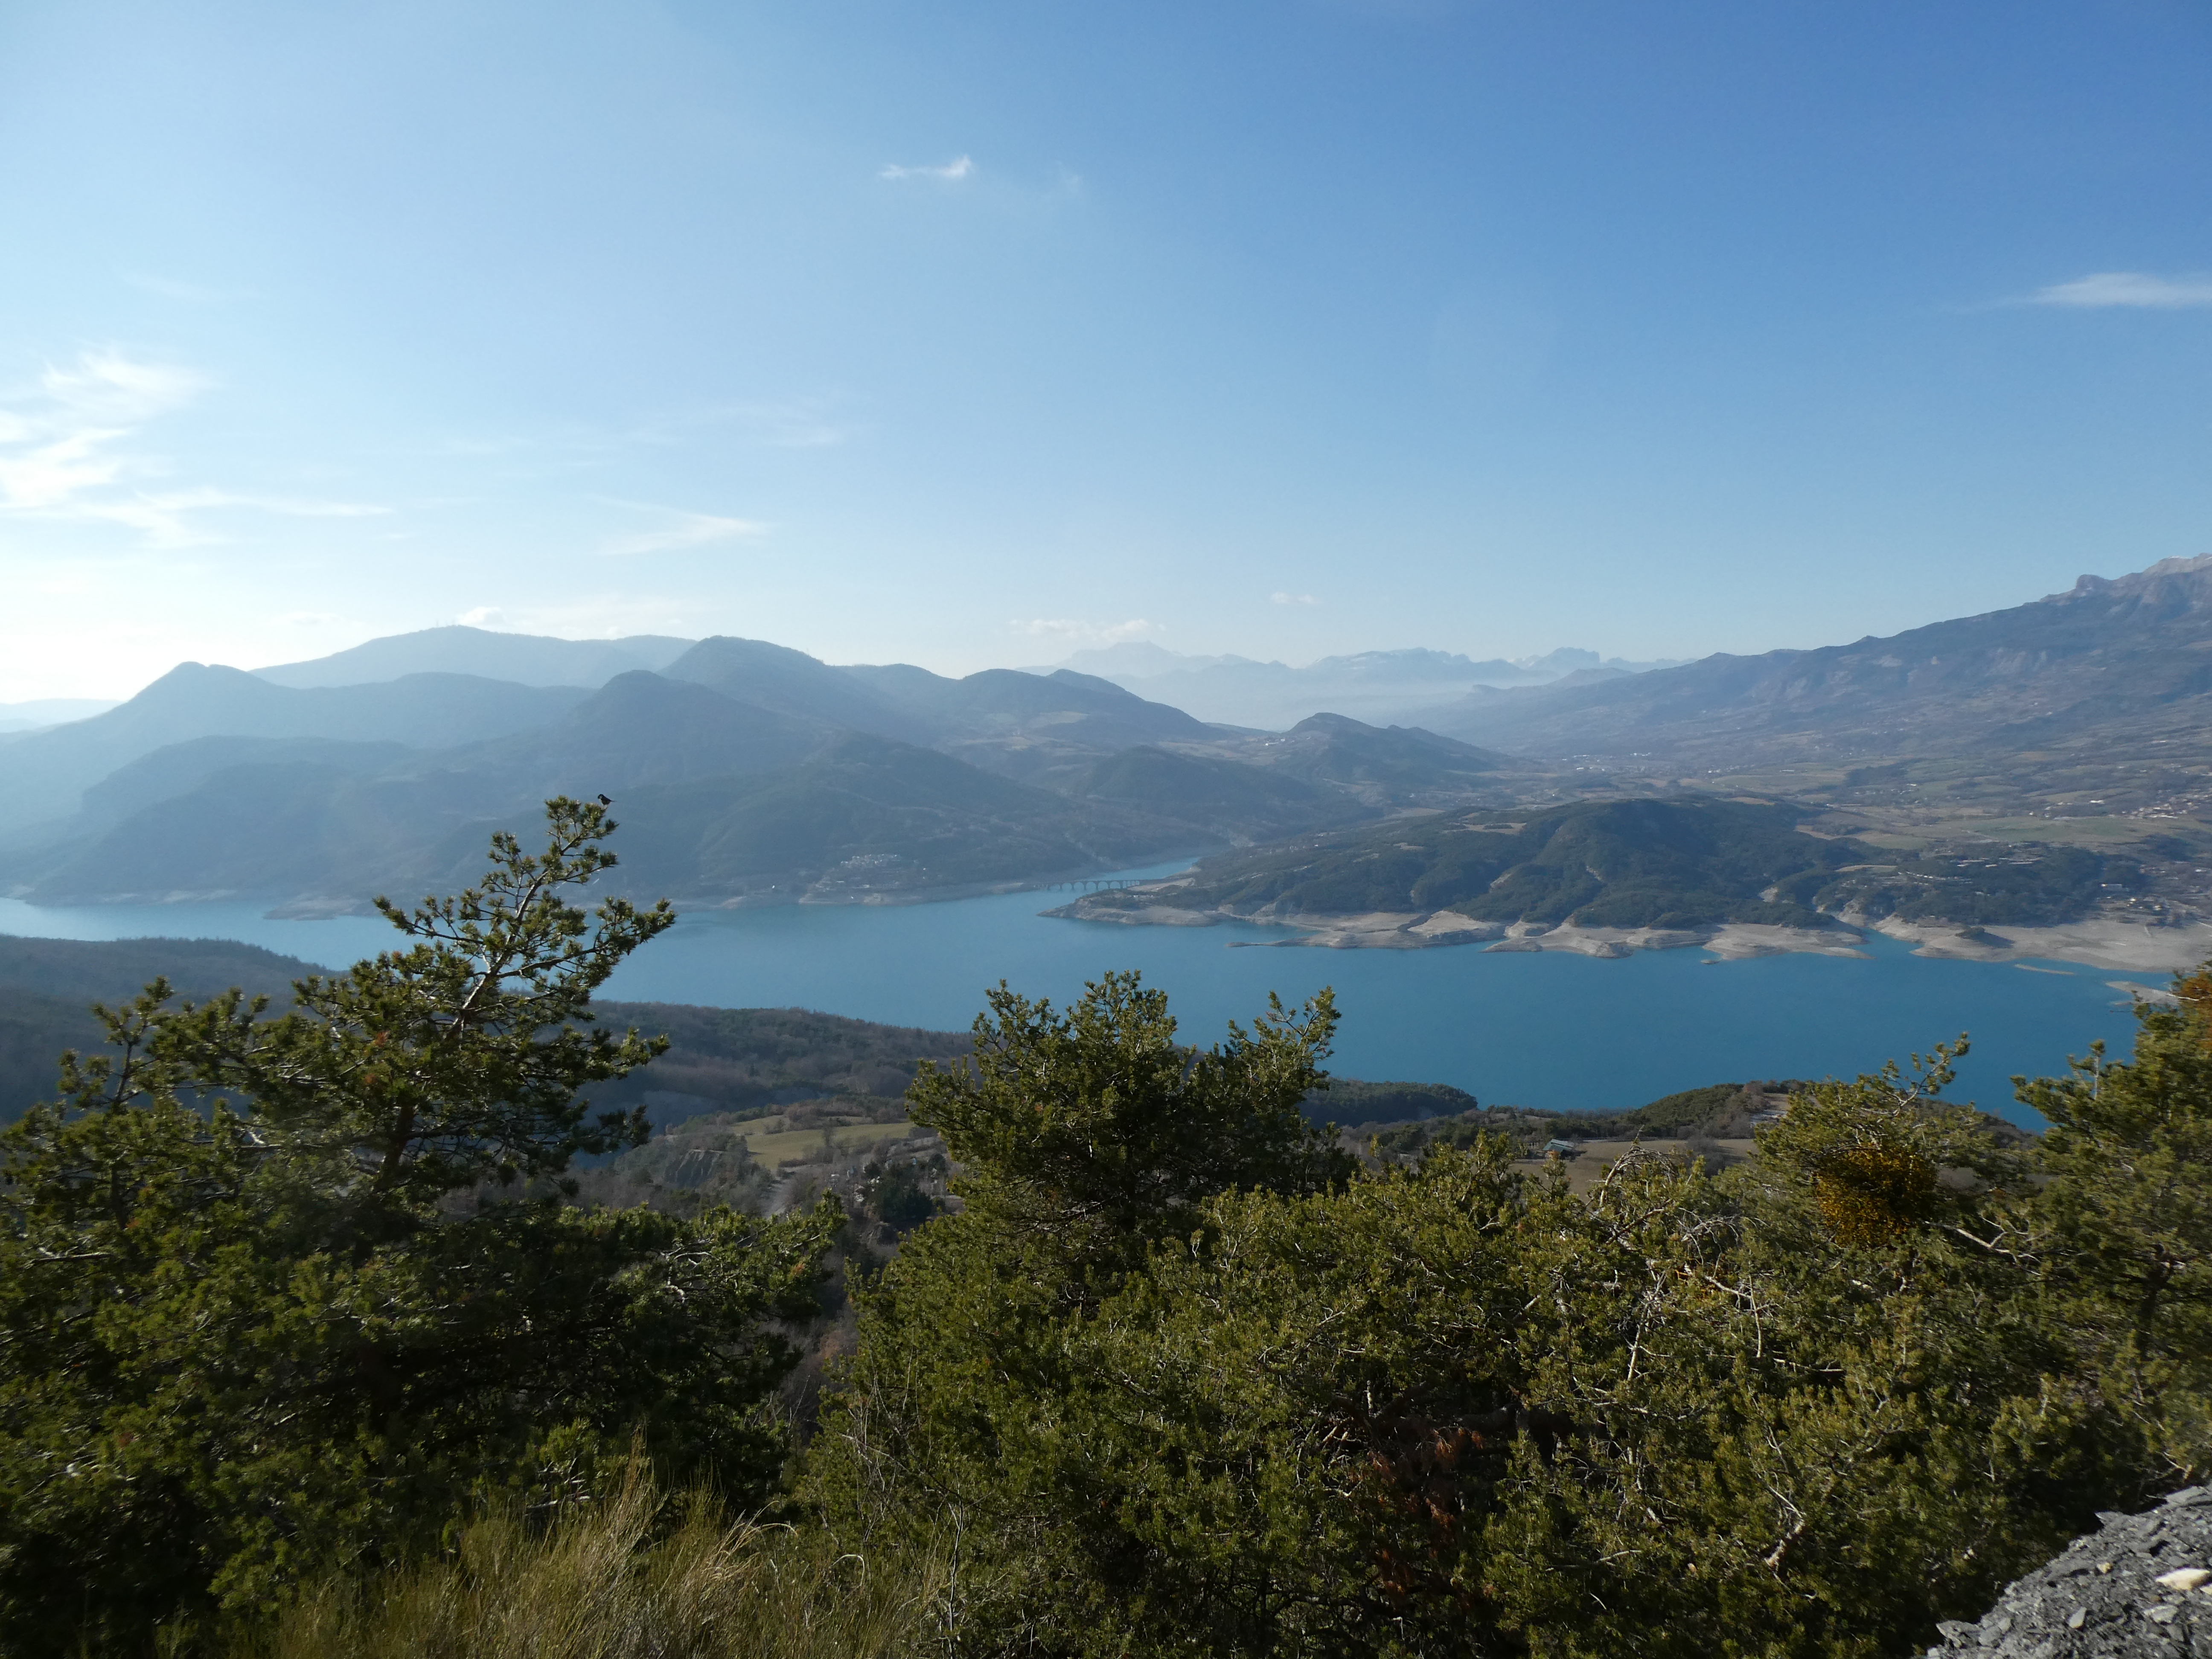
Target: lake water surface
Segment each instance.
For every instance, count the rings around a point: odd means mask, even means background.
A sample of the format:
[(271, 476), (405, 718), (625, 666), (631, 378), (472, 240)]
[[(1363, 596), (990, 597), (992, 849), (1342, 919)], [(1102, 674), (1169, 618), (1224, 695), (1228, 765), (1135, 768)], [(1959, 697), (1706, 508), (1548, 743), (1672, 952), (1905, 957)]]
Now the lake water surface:
[[(2009, 1116), (2027, 1117), (2011, 1100), (2010, 1075), (2054, 1073), (2099, 1036), (2124, 1055), (2135, 1029), (2126, 994), (2109, 982), (2130, 976), (2057, 962), (2045, 969), (1921, 959), (1897, 942), (1869, 935), (1865, 961), (1795, 955), (1722, 963), (1691, 948), (1603, 961), (1566, 953), (1488, 953), (1468, 946), (1404, 951), (1231, 947), (1283, 939), (1283, 930), (1251, 927), (1138, 928), (1040, 918), (1058, 896), (1027, 892), (941, 903), (893, 907), (797, 907), (690, 914), (617, 971), (607, 995), (726, 1006), (797, 1006), (888, 1023), (964, 1029), (995, 981), (1061, 1003), (1106, 969), (1136, 969), (1168, 991), (1186, 1039), (1212, 1042), (1231, 1018), (1248, 1021), (1273, 989), (1289, 1003), (1334, 985), (1343, 1018), (1334, 1068), (1356, 1077), (1452, 1083), (1488, 1102), (1574, 1109), (1629, 1108), (1681, 1088), (1748, 1078), (1847, 1076), (1967, 1031), (1974, 1045), (1950, 1094)], [(378, 917), (275, 921), (246, 904), (46, 908), (0, 900), (0, 933), (94, 939), (154, 935), (234, 939), (337, 966), (389, 946), (398, 937)]]

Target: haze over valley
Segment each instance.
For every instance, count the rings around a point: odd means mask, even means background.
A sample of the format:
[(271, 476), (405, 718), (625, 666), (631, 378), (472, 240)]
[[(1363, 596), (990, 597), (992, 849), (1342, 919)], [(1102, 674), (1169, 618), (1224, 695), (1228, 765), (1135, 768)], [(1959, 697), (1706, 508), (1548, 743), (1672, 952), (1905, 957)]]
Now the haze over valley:
[[(1120, 646), (1061, 667), (946, 678), (912, 665), (836, 666), (765, 641), (658, 636), (582, 641), (449, 627), (379, 640), (326, 658), (251, 672), (185, 663), (104, 714), (0, 738), (0, 869), (13, 896), (42, 905), (251, 898), (301, 915), (363, 909), (371, 893), (426, 891), (463, 878), (487, 833), (554, 794), (611, 797), (625, 828), (621, 890), (698, 906), (934, 900), (1200, 857), (1166, 900), (1110, 894), (1078, 900), (1071, 916), (1188, 923), (1210, 910), (1306, 928), (1328, 942), (1595, 950), (1710, 941), (1733, 925), (1737, 948), (1849, 949), (1840, 926), (1886, 924), (1929, 949), (2179, 962), (2202, 945), (2212, 838), (2199, 814), (2212, 795), (2212, 696), (2200, 658), (2212, 635), (2212, 556), (2081, 584), (2043, 601), (1854, 645), (1674, 665), (1587, 664), (1574, 652), (1513, 665), (1409, 650), (1327, 659), (1303, 670), (1234, 661), (1162, 666), (1164, 653)], [(1276, 708), (1275, 729), (1206, 718), (1131, 687), (1183, 689), (1203, 708)], [(1731, 851), (1753, 818), (1799, 851)], [(1447, 879), (1432, 860), (1461, 842), (1490, 850)], [(1608, 854), (1566, 854), (1583, 825), (1603, 823)], [(1436, 845), (1392, 877), (1396, 848)], [(1644, 803), (1627, 817), (1589, 817), (1604, 802)], [(2078, 930), (2013, 939), (1992, 927)]]

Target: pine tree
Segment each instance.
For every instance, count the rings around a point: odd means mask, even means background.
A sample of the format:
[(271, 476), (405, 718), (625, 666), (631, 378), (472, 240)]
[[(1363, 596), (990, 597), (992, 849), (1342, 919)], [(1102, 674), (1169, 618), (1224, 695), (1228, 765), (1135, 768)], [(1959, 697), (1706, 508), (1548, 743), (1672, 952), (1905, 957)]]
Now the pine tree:
[(2060, 1303), (2078, 1351), (2073, 1370), (2140, 1462), (2139, 1485), (2114, 1500), (2132, 1503), (2212, 1477), (2212, 970), (2176, 978), (2173, 1005), (2137, 1004), (2138, 1035), (2129, 1061), (2108, 1060), (2100, 1042), (2063, 1079), (2015, 1079), (2021, 1097), (2050, 1123), (2039, 1150), (2039, 1189), (2022, 1195), (2005, 1243), (2033, 1264)]
[(636, 1116), (591, 1113), (580, 1090), (649, 1060), (659, 1040), (588, 1029), (588, 997), (627, 953), (671, 924), (671, 912), (608, 900), (588, 917), (565, 894), (613, 863), (601, 807), (550, 801), (546, 850), (533, 856), (501, 834), (481, 885), (406, 913), (379, 905), (412, 944), (333, 977), (305, 980), (281, 1017), (233, 993), (198, 1006), (174, 1002), (159, 981), (127, 1009), (102, 1011), (112, 1052), (64, 1060), (60, 1095), (0, 1136), (0, 1649), (143, 1650), (223, 1611), (265, 1607), (301, 1577), (430, 1548), (476, 1497), (513, 1490), (542, 1508), (590, 1498), (617, 1477), (635, 1433), (670, 1474), (715, 1479), (740, 1503), (767, 1492), (784, 1452), (763, 1405), (795, 1356), (773, 1322), (807, 1316), (835, 1219), (830, 1210), (776, 1224), (716, 1210), (689, 1222), (644, 1212), (584, 1213), (521, 1194), (524, 1181), (558, 1176), (574, 1154), (634, 1143), (645, 1131)]

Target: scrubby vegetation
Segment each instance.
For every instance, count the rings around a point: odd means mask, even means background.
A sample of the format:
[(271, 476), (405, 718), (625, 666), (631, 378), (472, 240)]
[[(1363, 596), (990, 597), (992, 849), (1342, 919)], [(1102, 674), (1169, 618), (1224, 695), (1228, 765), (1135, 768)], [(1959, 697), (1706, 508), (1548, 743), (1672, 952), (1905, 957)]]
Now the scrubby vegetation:
[(1852, 908), (1874, 919), (2024, 926), (2054, 924), (2082, 916), (2106, 899), (2138, 894), (2144, 889), (2144, 871), (2136, 858), (2057, 844), (1936, 850), (1877, 863), (1848, 873), (1821, 892), (1820, 902), (1830, 909)]
[(1479, 1103), (1472, 1094), (1450, 1085), (1392, 1081), (1371, 1082), (1334, 1077), (1308, 1097), (1304, 1107), (1308, 1116), (1316, 1121), (1333, 1121), (1343, 1127), (1400, 1120), (1457, 1115), (1479, 1110)]
[[(1843, 1083), (1763, 1088), (1756, 1157), (1732, 1170), (1634, 1152), (1584, 1192), (1514, 1164), (1518, 1146), (1479, 1109), (1434, 1120), (1408, 1156), (1361, 1164), (1311, 1119), (1336, 1018), (1326, 994), (1193, 1049), (1156, 990), (1111, 975), (1065, 1010), (1000, 990), (962, 1054), (926, 1066), (906, 1103), (951, 1163), (876, 1163), (827, 1206), (771, 1222), (703, 1201), (688, 1216), (518, 1198), (580, 1153), (637, 1140), (638, 1115), (591, 1115), (576, 1092), (649, 1058), (651, 1041), (586, 1033), (584, 998), (660, 913), (569, 908), (556, 890), (599, 867), (604, 820), (561, 802), (543, 859), (505, 843), (484, 887), (395, 919), (416, 942), (338, 981), (307, 981), (278, 1020), (232, 999), (179, 1009), (155, 993), (110, 1022), (117, 1053), (68, 1065), (62, 1103), (31, 1113), (0, 1148), (0, 1644), (7, 1651), (264, 1655), (1481, 1655), (1872, 1659), (1911, 1650), (2093, 1520), (2212, 1473), (2212, 975), (2181, 981), (2177, 1006), (2143, 1009), (2135, 1056), (2020, 1085), (2050, 1128), (2024, 1146), (1942, 1098), (1951, 1050)], [(1680, 1130), (1749, 1103), (1734, 1085), (1645, 1108)], [(857, 1316), (825, 1382), (798, 1356), (830, 1309)]]
[(1224, 907), (1236, 913), (1331, 914), (1453, 910), (1478, 921), (1636, 927), (1690, 927), (1732, 921), (1816, 926), (1822, 921), (1813, 899), (1839, 868), (1865, 856), (1855, 844), (1801, 834), (1795, 806), (1688, 798), (1577, 803), (1511, 818), (1455, 813), (1426, 819), (1395, 819), (1383, 825), (1206, 860), (1178, 902)]
[[(1973, 844), (1893, 854), (1852, 839), (1808, 835), (1796, 827), (1808, 809), (1799, 805), (1689, 797), (1583, 802), (1508, 817), (1460, 811), (1388, 822), (1206, 858), (1173, 902), (1243, 915), (1331, 915), (1453, 911), (1478, 921), (1683, 930), (1732, 922), (1817, 927), (1836, 914), (1967, 925), (2041, 925), (2072, 920), (2146, 890), (2145, 869), (2135, 856), (2059, 845)], [(1088, 900), (1094, 909), (1159, 902), (1159, 894), (1104, 895)], [(2154, 838), (2146, 849), (2179, 857), (2189, 850), (2179, 840)]]
[[(1570, 1141), (1688, 1139), (1696, 1142), (1747, 1139), (1759, 1126), (1785, 1110), (1792, 1096), (1812, 1086), (1802, 1080), (1777, 1080), (1716, 1084), (1677, 1092), (1632, 1110), (1566, 1112), (1515, 1106), (1479, 1107), (1469, 1098), (1465, 1109), (1384, 1125), (1370, 1136), (1376, 1152), (1401, 1157), (1417, 1154), (1431, 1146), (1469, 1147), (1486, 1135), (1527, 1149), (1558, 1139)], [(2020, 1138), (2002, 1120), (1985, 1119), (1990, 1133), (2005, 1141)]]
[(922, 1059), (951, 1059), (967, 1051), (967, 1035), (892, 1026), (798, 1009), (723, 1009), (665, 1004), (599, 1004), (603, 1018), (654, 1030), (667, 1038), (667, 1047), (648, 1064), (600, 1089), (599, 1098), (607, 1103), (645, 1104), (649, 1120), (660, 1123), (711, 1111), (738, 1118), (767, 1115), (799, 1103), (838, 1098), (897, 1102)]
[[(859, 1352), (808, 1462), (807, 1490), (838, 1534), (895, 1556), (957, 1515), (975, 1552), (964, 1639), (972, 1651), (1886, 1654), (1904, 1651), (2109, 1505), (2200, 1477), (2212, 1455), (2206, 1422), (2212, 1064), (2203, 1015), (2144, 1012), (2143, 1055), (2030, 1089), (2054, 1126), (2034, 1164), (1990, 1140), (1977, 1115), (1940, 1104), (1947, 1059), (1805, 1091), (1738, 1176), (1632, 1157), (1585, 1198), (1514, 1172), (1498, 1138), (1352, 1179), (1279, 1109), (1327, 1042), (1326, 1002), (1231, 1041), (1209, 1074), (1166, 1066), (1158, 1000), (1111, 981), (1066, 1021), (1003, 1000), (989, 1034), (1004, 1057), (965, 1086), (938, 1082), (917, 1104), (971, 1170), (969, 1208), (925, 1230), (862, 1299)], [(1223, 1148), (1211, 1195), (1194, 1199), (1187, 1175), (1145, 1184), (1068, 1158), (1074, 1146), (1133, 1144), (1170, 1107)], [(1224, 1094), (1279, 1135), (1243, 1141), (1215, 1127)]]

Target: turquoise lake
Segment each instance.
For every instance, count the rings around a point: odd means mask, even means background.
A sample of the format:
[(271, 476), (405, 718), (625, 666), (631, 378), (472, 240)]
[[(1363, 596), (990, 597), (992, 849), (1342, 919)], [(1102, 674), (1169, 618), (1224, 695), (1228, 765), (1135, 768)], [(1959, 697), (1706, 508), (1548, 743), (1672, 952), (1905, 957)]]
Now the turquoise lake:
[[(996, 981), (1063, 1002), (1105, 969), (1135, 969), (1169, 993), (1185, 1038), (1210, 1043), (1231, 1018), (1248, 1021), (1273, 989), (1290, 1003), (1333, 985), (1343, 1018), (1334, 1068), (1351, 1076), (1452, 1083), (1486, 1102), (1572, 1109), (1630, 1108), (1678, 1089), (1747, 1078), (1848, 1076), (1968, 1031), (1973, 1046), (1949, 1095), (2014, 1116), (2009, 1076), (2057, 1072), (2098, 1037), (2124, 1055), (2135, 1030), (2128, 995), (2110, 981), (2161, 984), (2164, 977), (2050, 963), (2040, 969), (1915, 958), (1901, 944), (1870, 935), (1865, 961), (1793, 955), (1723, 963), (1692, 948), (1602, 961), (1565, 953), (1488, 953), (1465, 947), (1403, 951), (1238, 947), (1283, 939), (1282, 930), (1225, 926), (1199, 929), (1134, 928), (1039, 917), (1058, 896), (1026, 892), (949, 902), (897, 907), (798, 907), (690, 914), (623, 966), (607, 989), (613, 997), (732, 1006), (795, 1006), (905, 1025), (963, 1029)], [(44, 908), (0, 900), (0, 933), (91, 939), (150, 935), (231, 938), (334, 966), (387, 947), (397, 937), (380, 918), (270, 921), (255, 906), (229, 904)]]

